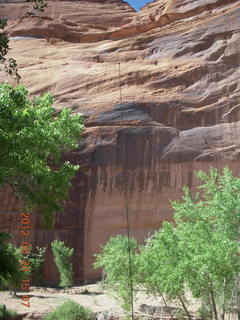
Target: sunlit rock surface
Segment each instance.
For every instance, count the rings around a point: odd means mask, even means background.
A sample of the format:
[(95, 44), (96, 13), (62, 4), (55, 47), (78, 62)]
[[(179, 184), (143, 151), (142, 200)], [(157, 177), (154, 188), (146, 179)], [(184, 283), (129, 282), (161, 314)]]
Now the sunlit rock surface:
[[(163, 220), (171, 219), (173, 212), (168, 201), (180, 198), (182, 186), (187, 184), (193, 188), (199, 183), (194, 176), (194, 170), (208, 170), (210, 166), (221, 167), (228, 165), (239, 175), (240, 129), (240, 85), (239, 81), (240, 43), (240, 2), (232, 0), (157, 0), (147, 5), (138, 14), (125, 2), (120, 0), (104, 1), (50, 1), (48, 9), (39, 15), (27, 4), (0, 3), (0, 15), (9, 17), (9, 28), (11, 56), (17, 59), (23, 83), (29, 87), (31, 94), (38, 94), (50, 90), (55, 98), (55, 108), (70, 106), (73, 110), (84, 114), (86, 127), (84, 137), (79, 143), (79, 149), (64, 156), (73, 162), (81, 165), (81, 169), (76, 176), (65, 211), (56, 216), (56, 229), (52, 231), (41, 229), (39, 218), (31, 212), (33, 224), (32, 245), (48, 245), (45, 279), (46, 283), (57, 283), (58, 275), (52, 260), (49, 242), (56, 238), (63, 240), (75, 249), (74, 259), (75, 281), (96, 279), (102, 274), (92, 268), (93, 256), (112, 235), (126, 234), (127, 228), (125, 191), (127, 194), (131, 234), (140, 241), (160, 227)], [(11, 195), (11, 191), (5, 188), (1, 196), (1, 227), (9, 230), (18, 235), (19, 204)], [(122, 87), (122, 105), (120, 100), (119, 80)]]

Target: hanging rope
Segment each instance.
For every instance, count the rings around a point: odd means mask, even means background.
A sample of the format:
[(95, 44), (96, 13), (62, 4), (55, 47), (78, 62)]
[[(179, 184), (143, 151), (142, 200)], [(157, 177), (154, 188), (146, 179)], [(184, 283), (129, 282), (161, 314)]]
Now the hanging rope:
[[(128, 203), (127, 186), (128, 180), (127, 182), (126, 176), (123, 182), (124, 186), (124, 204), (126, 213), (127, 229), (128, 249), (128, 255), (129, 275), (129, 288), (130, 298), (131, 312), (131, 316), (132, 320), (134, 320), (134, 314), (133, 295), (133, 289), (132, 270), (132, 261), (131, 256), (130, 237), (130, 233), (129, 214)], [(122, 129), (124, 125), (123, 122), (123, 103), (122, 96), (121, 77), (121, 65), (119, 62), (119, 91), (120, 97), (121, 111), (121, 123)], [(125, 152), (125, 148), (123, 148), (123, 160), (125, 160), (126, 153)]]

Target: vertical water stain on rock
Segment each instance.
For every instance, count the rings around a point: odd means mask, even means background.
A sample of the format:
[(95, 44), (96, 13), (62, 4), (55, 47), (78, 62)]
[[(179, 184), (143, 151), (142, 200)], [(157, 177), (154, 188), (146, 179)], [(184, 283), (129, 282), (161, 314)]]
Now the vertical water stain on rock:
[[(140, 12), (136, 12), (123, 0), (83, 0), (69, 2), (49, 0), (49, 8), (42, 14), (35, 14), (26, 3), (7, 3), (0, 1), (0, 13), (9, 18), (8, 32), (11, 37), (11, 54), (18, 62), (22, 77), (29, 87), (31, 94), (38, 94), (49, 90), (54, 94), (56, 110), (69, 105), (75, 112), (85, 114), (85, 131), (78, 148), (63, 157), (80, 166), (63, 213), (57, 213), (54, 230), (42, 230), (38, 214), (32, 212), (33, 225), (32, 244), (40, 246), (48, 245), (44, 276), (45, 283), (56, 284), (60, 278), (53, 262), (50, 243), (56, 237), (75, 249), (73, 262), (76, 282), (101, 278), (101, 271), (92, 269), (94, 255), (109, 238), (117, 234), (126, 234), (125, 191), (128, 199), (131, 234), (141, 243), (148, 234), (160, 227), (163, 220), (171, 220), (173, 213), (169, 200), (180, 199), (182, 186), (187, 185), (194, 189), (199, 183), (194, 174), (197, 169), (208, 171), (210, 166), (221, 168), (227, 165), (238, 175), (240, 161), (240, 90), (239, 75), (240, 53), (239, 38), (240, 2), (235, 0), (157, 0), (145, 6)], [(19, 240), (17, 230), (20, 203), (12, 196), (10, 187), (6, 187), (1, 193), (1, 229), (8, 230), (15, 235), (16, 244)], [(119, 61), (121, 69), (121, 84), (123, 103), (119, 103)]]

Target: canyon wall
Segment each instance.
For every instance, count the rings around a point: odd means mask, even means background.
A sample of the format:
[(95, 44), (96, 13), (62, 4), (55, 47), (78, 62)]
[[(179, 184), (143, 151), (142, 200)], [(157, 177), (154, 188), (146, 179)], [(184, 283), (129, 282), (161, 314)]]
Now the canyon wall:
[[(127, 233), (126, 200), (127, 193), (131, 235), (143, 242), (144, 238), (160, 227), (163, 220), (171, 220), (173, 212), (169, 201), (181, 197), (181, 189), (185, 185), (195, 188), (199, 182), (193, 174), (198, 169), (208, 171), (211, 166), (221, 168), (227, 165), (238, 175), (240, 151), (240, 85), (239, 81), (240, 43), (240, 2), (232, 0), (157, 0), (143, 7), (140, 12), (135, 12), (126, 2), (119, 0), (97, 1), (49, 1), (49, 8), (43, 13), (37, 15), (28, 4), (20, 3), (16, 5), (0, 3), (0, 15), (9, 17), (8, 31), (10, 36), (11, 56), (17, 59), (24, 84), (28, 86), (32, 95), (50, 90), (54, 94), (56, 110), (69, 105), (75, 112), (84, 114), (86, 127), (78, 149), (65, 155), (66, 159), (82, 166), (74, 179), (69, 199), (64, 212), (56, 215), (55, 230), (43, 230), (38, 214), (31, 212), (33, 224), (32, 243), (39, 246), (48, 245), (44, 274), (45, 283), (56, 284), (59, 277), (52, 260), (50, 241), (56, 238), (75, 248), (74, 260), (75, 282), (101, 278), (101, 271), (92, 269), (94, 255), (111, 236)], [(7, 188), (1, 191), (1, 229), (12, 231), (19, 243), (18, 233), (20, 205)], [(120, 103), (119, 80), (122, 88), (122, 104)]]

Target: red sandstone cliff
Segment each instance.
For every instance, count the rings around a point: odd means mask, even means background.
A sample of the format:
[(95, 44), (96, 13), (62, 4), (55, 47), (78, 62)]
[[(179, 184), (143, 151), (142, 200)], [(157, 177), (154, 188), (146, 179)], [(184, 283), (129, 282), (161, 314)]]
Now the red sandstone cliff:
[[(79, 144), (79, 149), (65, 156), (82, 166), (75, 180), (65, 212), (56, 216), (56, 231), (39, 230), (39, 219), (32, 215), (34, 221), (33, 244), (45, 245), (57, 237), (75, 248), (74, 263), (76, 281), (99, 277), (99, 272), (92, 269), (93, 256), (111, 235), (126, 232), (126, 216), (124, 208), (124, 183), (127, 178), (131, 232), (140, 242), (151, 232), (160, 227), (162, 221), (173, 216), (168, 200), (180, 197), (182, 185), (197, 186), (194, 171), (200, 169), (208, 170), (209, 166), (223, 167), (228, 164), (238, 175), (240, 150), (240, 92), (239, 73), (240, 51), (240, 2), (232, 0), (156, 0), (137, 13), (121, 0), (106, 1), (52, 1), (44, 14), (35, 14), (27, 4), (0, 4), (0, 15), (9, 17), (9, 33), (12, 37), (21, 36), (36, 36), (42, 39), (21, 39), (13, 38), (11, 55), (17, 59), (23, 80), (33, 95), (49, 90), (54, 94), (56, 109), (68, 104), (76, 112), (84, 113), (86, 117), (86, 128), (84, 138)], [(1, 225), (8, 228), (11, 222), (11, 231), (17, 234), (18, 205), (7, 189), (1, 193)], [(55, 283), (59, 277), (52, 263), (49, 249), (45, 272), (45, 279)], [(122, 111), (119, 105), (119, 89), (118, 66), (121, 62), (121, 80), (124, 105)]]

